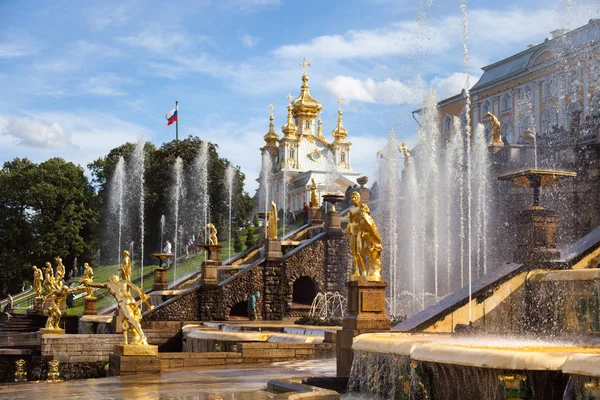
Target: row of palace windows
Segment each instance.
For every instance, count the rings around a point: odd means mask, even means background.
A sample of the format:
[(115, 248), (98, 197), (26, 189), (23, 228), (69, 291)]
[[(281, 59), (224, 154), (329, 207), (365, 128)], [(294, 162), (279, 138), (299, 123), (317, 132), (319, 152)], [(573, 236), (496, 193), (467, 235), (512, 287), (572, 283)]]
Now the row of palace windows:
[[(295, 158), (295, 150), (292, 146), (289, 150), (289, 158)], [(340, 161), (342, 162), (346, 162), (346, 156), (345, 152), (341, 152), (340, 157)]]

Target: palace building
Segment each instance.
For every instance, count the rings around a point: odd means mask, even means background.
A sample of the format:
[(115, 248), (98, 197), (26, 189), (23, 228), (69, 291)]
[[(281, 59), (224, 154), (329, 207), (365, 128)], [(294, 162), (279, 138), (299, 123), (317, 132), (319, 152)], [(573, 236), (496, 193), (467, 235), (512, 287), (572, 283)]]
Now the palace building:
[[(261, 148), (262, 162), (261, 175), (258, 179), (259, 187), (255, 201), (255, 209), (263, 211), (266, 191), (269, 200), (275, 201), (278, 209), (290, 210), (295, 212), (302, 209), (304, 204), (310, 202), (310, 190), (313, 178), (317, 188), (318, 198), (329, 192), (345, 192), (349, 186), (355, 186), (360, 174), (351, 168), (351, 143), (348, 139), (348, 130), (343, 126), (341, 104), (339, 99), (337, 124), (329, 137), (324, 136), (321, 116), (322, 104), (310, 95), (306, 67), (310, 65), (304, 61), (301, 65), (305, 68), (302, 78), (302, 83), (299, 96), (288, 104), (287, 122), (281, 128), (281, 138), (275, 130), (273, 113), (271, 111), (269, 129), (264, 137), (265, 145)], [(266, 156), (270, 157), (271, 170), (267, 172)], [(287, 96), (291, 100), (293, 96)]]
[[(541, 138), (559, 134), (560, 131), (568, 132), (572, 124), (579, 124), (600, 117), (600, 20), (592, 19), (589, 23), (572, 31), (560, 29), (551, 32), (551, 37), (540, 44), (528, 46), (526, 50), (483, 68), (483, 75), (471, 89), (471, 119), (473, 127), (480, 122), (486, 126), (486, 133), (489, 138), (489, 126), (486, 115), (488, 111), (496, 116), (501, 123), (501, 135), (505, 144), (523, 144), (521, 133), (531, 128)], [(452, 128), (452, 117), (460, 115), (465, 103), (463, 93), (441, 101), (438, 105), (442, 121), (442, 132), (448, 134)]]

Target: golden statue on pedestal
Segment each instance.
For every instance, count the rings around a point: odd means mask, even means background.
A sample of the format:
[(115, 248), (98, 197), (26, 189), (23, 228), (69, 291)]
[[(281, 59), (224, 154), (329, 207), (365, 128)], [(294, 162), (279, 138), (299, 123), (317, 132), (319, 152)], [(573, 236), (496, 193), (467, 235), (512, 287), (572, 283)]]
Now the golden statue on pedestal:
[(150, 309), (154, 308), (148, 301), (149, 297), (138, 287), (129, 280), (125, 279), (121, 279), (116, 275), (112, 275), (106, 283), (95, 283), (88, 280), (83, 280), (84, 286), (91, 287), (104, 288), (116, 299), (120, 314), (123, 318), (122, 325), (124, 337), (124, 344), (128, 345), (128, 332), (131, 332), (133, 345), (147, 345), (147, 339), (142, 329), (141, 324), (142, 314), (139, 306), (129, 290), (132, 289), (140, 296), (141, 301), (145, 302)]
[(60, 257), (56, 256), (58, 257), (53, 258), (57, 265), (56, 270), (55, 278), (55, 282), (58, 283), (62, 282), (65, 276), (65, 268)]
[(212, 223), (208, 223), (206, 226), (206, 228), (210, 230), (209, 239), (209, 245), (218, 245), (217, 230), (215, 227)]
[(131, 267), (132, 269), (130, 255), (129, 251), (125, 250), (123, 252), (123, 258), (120, 269), (119, 270), (121, 274), (121, 279), (123, 279), (130, 280), (131, 278)]
[[(93, 276), (94, 276), (92, 267), (90, 267), (88, 263), (84, 263), (84, 267), (83, 276), (79, 283), (85, 283), (86, 281), (89, 282), (93, 281)], [(87, 297), (92, 297), (93, 293), (93, 288), (89, 287), (90, 286), (85, 286), (85, 290), (87, 294)]]
[(485, 116), (488, 117), (490, 123), (492, 134), (488, 146), (499, 147), (503, 147), (504, 143), (501, 137), (501, 124), (495, 115), (494, 115), (488, 111)]
[(41, 298), (42, 296), (42, 289), (43, 275), (41, 270), (34, 265), (32, 268), (33, 270), (33, 287), (36, 293), (36, 298)]
[(53, 289), (47, 293), (44, 301), (51, 300), (50, 304), (47, 311), (48, 313), (48, 318), (46, 323), (45, 328), (51, 330), (62, 330), (59, 326), (60, 320), (62, 313), (60, 309), (60, 305), (64, 302), (68, 294), (83, 290), (80, 288), (75, 288), (71, 289), (61, 283), (54, 283)]
[(350, 197), (353, 206), (349, 212), (349, 223), (344, 233), (350, 236), (350, 243), (353, 259), (354, 270), (351, 279), (363, 279), (369, 281), (381, 281), (381, 252), (383, 248), (381, 242), (381, 238), (376, 225), (370, 214), (370, 210), (368, 206), (360, 201), (360, 194), (357, 192), (353, 192)]
[(53, 270), (50, 262), (46, 262), (45, 267), (43, 271), (44, 276), (43, 287), (47, 294), (53, 291), (55, 285), (54, 272)]
[(319, 203), (317, 193), (317, 186), (313, 178), (312, 177), (311, 182), (311, 188), (310, 186), (311, 192), (310, 201), (311, 203), (311, 207), (318, 208), (319, 208)]
[(278, 218), (276, 205), (272, 200), (271, 204), (271, 208), (268, 212), (268, 238), (276, 239), (278, 234), (278, 224), (277, 220)]

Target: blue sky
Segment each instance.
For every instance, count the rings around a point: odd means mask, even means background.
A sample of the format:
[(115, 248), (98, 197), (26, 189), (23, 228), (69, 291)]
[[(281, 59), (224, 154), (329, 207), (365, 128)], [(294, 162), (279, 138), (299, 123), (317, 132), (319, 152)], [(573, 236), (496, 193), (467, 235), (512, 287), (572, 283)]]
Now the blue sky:
[[(441, 99), (458, 93), (465, 84), (459, 0), (355, 0), (333, 1), (261, 0), (206, 0), (167, 2), (134, 0), (128, 1), (35, 1), (1, 0), (0, 5), (0, 161), (24, 156), (39, 162), (55, 155), (84, 165), (126, 141), (135, 141), (140, 135), (158, 145), (175, 137), (174, 126), (166, 127), (165, 113), (179, 100), (180, 138), (192, 134), (219, 144), (221, 154), (240, 166), (247, 176), (247, 190), (253, 193), (260, 164), (259, 148), (268, 129), (269, 103), (273, 103), (277, 128), (285, 123), (287, 93), (298, 95), (303, 70), (298, 64), (305, 56), (312, 65), (309, 70), (311, 92), (323, 105), (323, 130), (327, 136), (335, 128), (338, 96), (344, 99), (344, 123), (353, 145), (353, 168), (371, 176), (375, 168), (375, 155), (392, 127), (412, 145), (417, 127), (409, 112), (419, 107), (428, 89), (433, 87)], [(552, 29), (578, 27), (599, 16), (599, 0), (509, 1), (467, 1), (471, 85), (481, 76), (480, 68), (544, 40)]]

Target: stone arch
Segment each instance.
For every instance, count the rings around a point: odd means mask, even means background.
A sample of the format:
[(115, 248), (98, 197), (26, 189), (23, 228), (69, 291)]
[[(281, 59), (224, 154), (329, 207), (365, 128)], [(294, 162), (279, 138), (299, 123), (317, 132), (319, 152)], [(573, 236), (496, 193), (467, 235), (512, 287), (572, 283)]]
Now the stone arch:
[(311, 305), (313, 301), (320, 289), (317, 283), (314, 279), (309, 276), (301, 276), (295, 280), (292, 284), (292, 302), (294, 303), (306, 305)]
[(228, 315), (231, 317), (248, 317), (247, 306), (247, 299), (246, 301), (242, 301), (237, 303), (233, 305), (229, 311)]
[(229, 316), (232, 310), (239, 304), (244, 302), (247, 304), (248, 297), (253, 293), (257, 291), (262, 295), (258, 298), (257, 305), (257, 317), (262, 315), (262, 301), (264, 296), (263, 289), (263, 270), (262, 265), (256, 265), (250, 269), (240, 273), (232, 278), (222, 289), (222, 294), (219, 300), (221, 307), (224, 311), (225, 317)]

